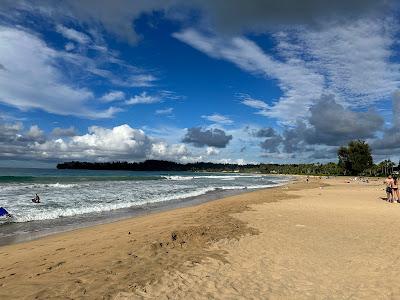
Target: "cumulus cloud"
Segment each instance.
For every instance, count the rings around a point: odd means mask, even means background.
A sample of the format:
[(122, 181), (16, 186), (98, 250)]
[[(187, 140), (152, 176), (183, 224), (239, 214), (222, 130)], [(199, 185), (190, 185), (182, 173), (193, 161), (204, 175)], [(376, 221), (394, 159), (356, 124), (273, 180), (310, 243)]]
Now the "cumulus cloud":
[(192, 159), (192, 155), (185, 145), (181, 144), (175, 144), (169, 145), (168, 143), (164, 142), (158, 142), (153, 144), (151, 148), (151, 152), (149, 156), (149, 158), (156, 159), (162, 159), (176, 161), (180, 161), (184, 162), (193, 160)]
[(126, 124), (110, 128), (106, 128), (98, 126), (90, 126), (86, 134), (80, 135), (75, 134), (73, 127), (67, 128), (55, 128), (50, 137), (46, 137), (43, 131), (36, 125), (31, 126), (28, 130), (24, 130), (22, 123), (8, 124), (4, 123), (0, 125), (0, 158), (51, 160), (67, 160), (74, 159), (96, 161), (119, 159), (131, 161), (136, 161), (148, 159), (164, 159), (176, 161), (191, 161), (196, 159), (184, 144), (177, 144), (169, 143), (160, 139), (149, 136), (142, 130), (133, 128)]
[(186, 134), (182, 140), (182, 142), (191, 144), (196, 147), (202, 147), (206, 146), (218, 148), (225, 148), (233, 137), (231, 135), (227, 135), (225, 131), (216, 128), (210, 129), (204, 129), (200, 127), (194, 127), (188, 129)]
[(265, 138), (272, 137), (276, 136), (276, 133), (274, 128), (270, 127), (265, 127), (267, 128), (261, 128), (257, 130), (254, 130), (252, 133), (253, 136), (261, 138)]
[[(400, 86), (399, 64), (394, 60), (398, 30), (398, 24), (395, 18), (385, 17), (380, 13), (391, 6), (395, 1), (352, 0), (348, 1), (292, 0), (277, 1), (269, 0), (234, 1), (228, 4), (222, 0), (210, 1), (189, 0), (184, 2), (179, 0), (163, 1), (159, 0), (141, 1), (120, 0), (100, 5), (87, 1), (64, 1), (56, 7), (46, 0), (36, 2), (34, 6), (25, 0), (15, 1), (4, 0), (0, 6), (0, 14), (6, 16), (5, 10), (12, 8), (46, 15), (55, 19), (59, 25), (68, 18), (68, 24), (78, 24), (83, 27), (101, 31), (105, 30), (133, 43), (137, 41), (134, 21), (142, 15), (162, 10), (166, 18), (175, 18), (192, 9), (200, 13), (196, 22), (185, 20), (182, 31), (175, 33), (174, 37), (213, 58), (228, 61), (244, 71), (276, 82), (282, 93), (280, 97), (255, 99), (248, 95), (240, 98), (242, 104), (255, 109), (256, 113), (276, 119), (283, 126), (282, 135), (263, 133), (258, 138), (266, 138), (260, 145), (266, 151), (279, 151), (292, 152), (307, 149), (307, 145), (337, 145), (351, 138), (361, 138), (374, 139), (375, 149), (383, 149), (383, 141), (373, 138), (383, 125), (382, 118), (368, 109), (379, 101), (386, 99)], [(112, 107), (108, 109), (93, 107), (94, 94), (82, 84), (75, 86), (60, 72), (59, 63), (67, 62), (96, 76), (108, 79), (113, 84), (128, 87), (145, 87), (154, 85), (157, 78), (150, 74), (142, 74), (136, 69), (122, 76), (116, 76), (109, 70), (73, 51), (73, 47), (87, 44), (96, 37), (90, 30), (90, 36), (75, 28), (58, 25), (57, 30), (70, 41), (66, 52), (56, 51), (44, 43), (40, 37), (22, 28), (5, 30), (14, 34), (15, 38), (2, 35), (4, 30), (0, 32), (0, 38), (5, 46), (0, 48), (0, 102), (23, 109), (42, 109), (53, 113), (83, 116), (95, 118), (112, 116), (121, 109)], [(273, 32), (272, 45), (276, 47), (270, 51), (254, 41), (252, 35), (240, 36), (244, 32)], [(154, 103), (165, 98), (159, 94), (153, 96), (142, 93), (127, 100), (127, 104)], [(397, 133), (394, 127), (388, 129), (384, 135), (392, 142)], [(109, 95), (109, 101), (104, 97), (103, 102), (126, 100), (117, 95)], [(119, 66), (124, 65), (119, 59), (107, 57)], [(214, 123), (218, 118), (211, 116), (203, 116)], [(193, 145), (206, 144), (193, 138)], [(335, 98), (328, 99), (322, 94), (334, 94)], [(209, 134), (205, 134), (199, 140), (204, 141)], [(221, 125), (225, 121), (219, 117)]]
[(24, 157), (30, 154), (29, 145), (35, 144), (39, 145), (45, 143), (45, 137), (43, 132), (37, 125), (33, 125), (26, 131), (23, 126), (21, 122), (15, 123), (4, 123), (0, 124), (0, 158)]
[(337, 102), (332, 95), (325, 95), (320, 98), (318, 102), (312, 106), (309, 111), (309, 117), (305, 120), (299, 120), (292, 126), (286, 126), (281, 135), (276, 132), (273, 128), (263, 128), (251, 131), (252, 136), (262, 138), (266, 138), (260, 145), (262, 149), (269, 153), (280, 152), (280, 146), (285, 153), (297, 153), (311, 151), (309, 145), (338, 146), (345, 144), (351, 140), (356, 139), (373, 139), (376, 135), (383, 127), (384, 122), (381, 116), (377, 112), (371, 111), (354, 111), (347, 109)]
[(10, 142), (16, 140), (18, 137), (20, 132), (23, 128), (23, 126), (21, 122), (16, 122), (18, 123), (10, 124), (8, 123), (0, 124), (0, 141), (3, 142)]
[(201, 116), (202, 118), (207, 120), (211, 122), (222, 124), (229, 125), (233, 124), (233, 121), (228, 117), (220, 114), (214, 113), (216, 114), (208, 115), (203, 115)]
[(52, 130), (51, 135), (57, 137), (68, 137), (75, 136), (76, 134), (76, 132), (75, 127), (71, 126), (67, 128), (63, 128), (57, 127)]
[(259, 142), (259, 146), (263, 149), (264, 153), (278, 153), (280, 152), (279, 147), (283, 141), (282, 137), (276, 132), (274, 128), (270, 127), (264, 127), (266, 128), (252, 129), (254, 130), (247, 129), (251, 135), (252, 136), (256, 138), (264, 138), (264, 139), (260, 144)]
[(319, 102), (310, 109), (311, 114), (309, 120), (309, 127), (303, 122), (299, 120), (294, 128), (287, 129), (284, 133), (284, 144), (286, 152), (292, 153), (299, 150), (301, 145), (302, 149), (306, 145), (318, 145), (339, 146), (345, 144), (351, 140), (356, 139), (366, 139), (375, 137), (377, 132), (382, 129), (384, 123), (382, 117), (375, 112), (371, 111), (363, 112), (359, 112), (348, 110), (336, 102), (332, 96), (323, 96)]
[(208, 147), (207, 146), (206, 151), (207, 156), (214, 156), (219, 154), (220, 152), (219, 150), (213, 147)]
[(333, 96), (323, 96), (318, 103), (311, 107), (310, 111), (311, 113), (309, 120), (314, 129), (307, 137), (307, 141), (312, 144), (339, 145), (353, 139), (365, 139), (374, 137), (377, 131), (381, 129), (384, 123), (382, 117), (375, 112), (371, 111), (363, 112), (356, 112), (348, 110), (336, 102)]
[(279, 149), (278, 148), (282, 141), (282, 137), (278, 135), (274, 136), (273, 136), (266, 139), (264, 141), (260, 143), (261, 148), (268, 153), (279, 153)]
[(40, 139), (44, 137), (44, 132), (37, 126), (39, 125), (32, 125), (27, 133), (27, 136), (33, 139)]

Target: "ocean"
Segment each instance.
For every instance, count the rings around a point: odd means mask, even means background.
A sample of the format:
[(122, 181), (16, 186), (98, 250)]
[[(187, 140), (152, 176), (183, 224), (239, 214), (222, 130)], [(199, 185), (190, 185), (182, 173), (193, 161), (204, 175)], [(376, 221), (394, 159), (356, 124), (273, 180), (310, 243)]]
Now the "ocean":
[[(52, 233), (108, 222), (155, 211), (199, 203), (250, 190), (276, 186), (288, 181), (288, 177), (253, 174), (166, 172), (103, 171), (80, 170), (32, 169), (0, 168), (0, 206), (6, 208), (14, 217), (9, 221), (0, 221), (0, 245), (32, 239)], [(42, 203), (36, 204), (31, 201), (36, 192), (40, 197)]]

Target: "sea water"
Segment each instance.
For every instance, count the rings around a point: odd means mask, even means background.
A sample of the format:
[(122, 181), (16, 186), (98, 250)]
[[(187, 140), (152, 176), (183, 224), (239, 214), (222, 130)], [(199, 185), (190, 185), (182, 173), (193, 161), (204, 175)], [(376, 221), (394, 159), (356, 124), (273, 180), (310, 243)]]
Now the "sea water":
[[(9, 221), (0, 221), (0, 245), (33, 238), (51, 233), (119, 219), (164, 208), (186, 205), (200, 200), (204, 201), (249, 190), (276, 186), (285, 182), (289, 179), (284, 177), (255, 174), (168, 172), (103, 171), (81, 170), (27, 169), (0, 168), (0, 206), (6, 208), (14, 217)], [(41, 203), (37, 204), (32, 202), (36, 192), (40, 197)]]

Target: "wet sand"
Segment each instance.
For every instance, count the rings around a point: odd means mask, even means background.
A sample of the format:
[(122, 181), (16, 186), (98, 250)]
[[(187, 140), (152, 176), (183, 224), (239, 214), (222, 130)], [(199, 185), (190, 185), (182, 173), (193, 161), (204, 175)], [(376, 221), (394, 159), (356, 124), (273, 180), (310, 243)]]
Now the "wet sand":
[(325, 298), (386, 299), (400, 297), (400, 262), (397, 248), (400, 243), (400, 205), (387, 203), (378, 198), (385, 194), (379, 180), (368, 183), (356, 182), (346, 183), (344, 178), (326, 180), (312, 179), (308, 185), (302, 181), (285, 186), (238, 195), (192, 207), (188, 207), (55, 235), (33, 241), (0, 248), (0, 298), (52, 299), (56, 298), (69, 299), (242, 299), (304, 299)]

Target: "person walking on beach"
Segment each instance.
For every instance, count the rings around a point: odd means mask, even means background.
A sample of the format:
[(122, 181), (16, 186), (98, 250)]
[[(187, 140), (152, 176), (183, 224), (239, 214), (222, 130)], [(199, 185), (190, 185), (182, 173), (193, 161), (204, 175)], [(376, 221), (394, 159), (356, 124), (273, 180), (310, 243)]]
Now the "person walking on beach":
[(389, 176), (385, 179), (384, 184), (386, 185), (386, 189), (387, 199), (385, 199), (389, 202), (393, 202), (393, 190), (392, 192), (393, 179), (391, 175), (387, 175)]
[(396, 176), (393, 177), (392, 188), (392, 202), (396, 201), (396, 202), (400, 203), (400, 198), (398, 186), (398, 180)]

